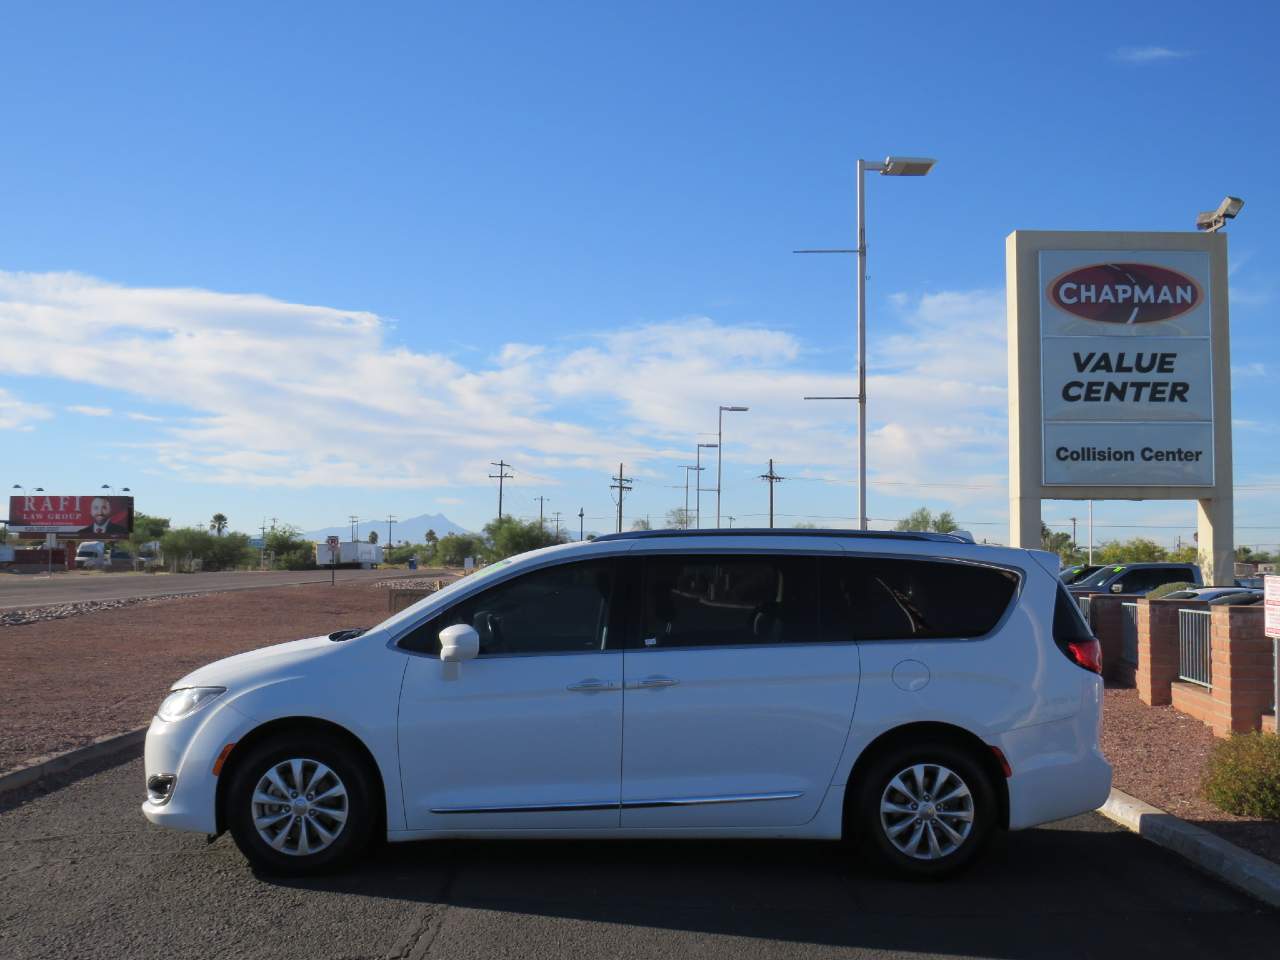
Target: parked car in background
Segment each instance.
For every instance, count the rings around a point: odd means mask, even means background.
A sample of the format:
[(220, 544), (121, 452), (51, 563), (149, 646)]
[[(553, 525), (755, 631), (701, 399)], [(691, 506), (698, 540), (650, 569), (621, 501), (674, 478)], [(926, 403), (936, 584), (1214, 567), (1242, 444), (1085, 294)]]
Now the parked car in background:
[(1100, 565), (1092, 564), (1079, 564), (1064, 568), (1060, 573), (1060, 577), (1064, 584), (1070, 584), (1078, 581), (1100, 569)]
[(77, 548), (74, 562), (77, 569), (97, 569), (102, 567), (106, 564), (107, 544), (102, 541), (86, 541), (80, 543)]
[(1091, 574), (1068, 585), (1067, 589), (1073, 594), (1078, 595), (1097, 592), (1136, 595), (1145, 595), (1160, 586), (1170, 583), (1185, 583), (1203, 585), (1203, 579), (1199, 566), (1195, 564), (1160, 562), (1105, 565)]
[(1238, 577), (1234, 580), (1236, 586), (1260, 590), (1264, 589), (1264, 577), (1260, 575), (1256, 576)]
[(1233, 587), (1202, 587), (1198, 588), (1173, 591), (1164, 595), (1161, 599), (1172, 600), (1195, 600), (1212, 603), (1228, 600), (1235, 597), (1248, 597), (1258, 592), (1247, 588)]
[(1025, 828), (1092, 810), (1108, 797), (1112, 771), (1100, 752), (1101, 650), (1058, 577), (1059, 558), (1048, 552), (979, 545), (946, 534), (799, 530), (640, 531), (554, 546), (493, 563), (367, 630), (348, 630), (240, 654), (194, 671), (174, 684), (146, 734), (144, 814), (152, 823), (214, 836), (228, 830), (255, 868), (301, 875), (351, 862), (379, 836), (394, 841), (465, 837), (858, 839), (863, 854), (906, 876), (940, 876), (966, 865), (995, 830)]

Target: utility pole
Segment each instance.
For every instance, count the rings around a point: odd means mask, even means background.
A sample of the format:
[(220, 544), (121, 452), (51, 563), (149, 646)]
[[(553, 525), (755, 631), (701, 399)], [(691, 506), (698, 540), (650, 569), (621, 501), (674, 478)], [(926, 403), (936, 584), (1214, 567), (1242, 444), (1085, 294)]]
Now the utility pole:
[(1073, 516), (1070, 519), (1072, 526), (1072, 545), (1073, 553), (1077, 548), (1077, 518)]
[(560, 539), (560, 529), (561, 521), (560, 523), (561, 511), (556, 511), (553, 515), (553, 521), (555, 525), (555, 537), (557, 544)]
[(618, 490), (617, 506), (618, 510), (617, 517), (617, 532), (622, 533), (623, 515), (623, 500), (625, 493), (632, 489), (631, 482), (631, 478), (627, 478), (623, 476), (623, 463), (619, 463), (619, 467), (618, 476), (610, 478), (615, 481), (610, 486), (610, 490)]
[(392, 524), (399, 519), (389, 514), (387, 518), (388, 524), (387, 549), (390, 549), (392, 542)]
[(544, 529), (544, 504), (549, 499), (544, 496), (540, 496), (533, 498), (539, 502), (539, 521), (540, 529)]
[(769, 486), (769, 527), (771, 530), (774, 526), (774, 486), (777, 482), (781, 482), (785, 478), (776, 474), (774, 470), (773, 459), (769, 459), (769, 469), (767, 474), (760, 475), (759, 478), (768, 482)]
[(501, 520), (503, 515), (503, 483), (505, 479), (513, 478), (513, 474), (507, 473), (507, 468), (511, 466), (500, 459), (498, 462), (491, 462), (491, 465), (498, 467), (498, 474), (488, 474), (490, 479), (499, 479), (498, 506), (498, 519)]
[(584, 508), (580, 507), (578, 514), (578, 516), (580, 523), (580, 533), (579, 540), (581, 541), (585, 539), (584, 532)]
[(729, 528), (732, 529), (735, 518), (736, 519), (733, 515), (728, 515), (727, 518), (729, 522)]
[(354, 543), (357, 539), (359, 518), (355, 515), (349, 515), (349, 521), (351, 525), (351, 541)]
[(265, 536), (267, 527), (266, 518), (264, 517), (261, 528), (262, 537), (261, 537), (260, 558), (260, 570), (265, 570)]

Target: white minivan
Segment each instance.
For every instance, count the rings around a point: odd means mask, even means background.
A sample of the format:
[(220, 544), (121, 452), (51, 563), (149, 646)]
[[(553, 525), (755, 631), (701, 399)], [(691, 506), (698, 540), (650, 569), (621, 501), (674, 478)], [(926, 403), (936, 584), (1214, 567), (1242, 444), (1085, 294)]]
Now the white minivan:
[(979, 545), (945, 534), (794, 530), (642, 531), (542, 549), (488, 566), (367, 630), (348, 630), (237, 655), (199, 669), (176, 683), (151, 724), (146, 740), (147, 818), (157, 824), (214, 835), (228, 829), (252, 865), (267, 872), (300, 874), (348, 863), (378, 837), (400, 841), (453, 837), (697, 837), (857, 839), (858, 848), (904, 875), (939, 875), (968, 863), (995, 828), (1020, 829), (1097, 808), (1108, 795), (1112, 773), (1098, 746), (1102, 690), (1099, 646), (1060, 582), (1053, 554)]

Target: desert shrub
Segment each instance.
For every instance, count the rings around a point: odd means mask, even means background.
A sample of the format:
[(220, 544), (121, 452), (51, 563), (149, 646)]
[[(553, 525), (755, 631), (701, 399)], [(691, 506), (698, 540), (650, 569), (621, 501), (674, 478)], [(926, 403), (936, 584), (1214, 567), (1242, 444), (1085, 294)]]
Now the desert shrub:
[(1203, 783), (1204, 796), (1223, 810), (1238, 815), (1280, 820), (1280, 734), (1252, 732), (1244, 734), (1236, 734), (1216, 745), (1209, 758)]

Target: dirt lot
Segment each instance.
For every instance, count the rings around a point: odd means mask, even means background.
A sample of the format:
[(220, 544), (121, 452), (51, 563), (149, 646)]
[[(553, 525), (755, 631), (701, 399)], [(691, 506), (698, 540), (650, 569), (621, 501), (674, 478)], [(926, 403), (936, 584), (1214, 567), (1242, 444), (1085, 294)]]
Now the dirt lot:
[(1133, 688), (1108, 687), (1105, 693), (1102, 745), (1104, 754), (1113, 765), (1115, 787), (1273, 861), (1280, 862), (1280, 822), (1237, 817), (1218, 809), (1200, 794), (1200, 785), (1208, 755), (1217, 741), (1207, 725), (1168, 706), (1150, 707), (1141, 702)]
[(103, 736), (124, 732), (147, 723), (171, 683), (192, 669), (222, 657), (266, 645), (356, 626), (370, 626), (387, 618), (387, 589), (377, 585), (309, 584), (163, 600), (88, 613), (66, 619), (0, 627), (0, 772), (42, 756), (71, 749)]

